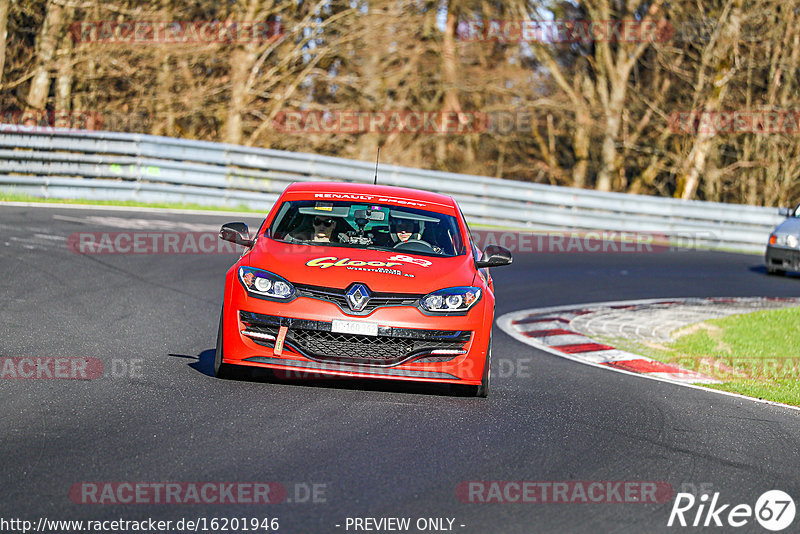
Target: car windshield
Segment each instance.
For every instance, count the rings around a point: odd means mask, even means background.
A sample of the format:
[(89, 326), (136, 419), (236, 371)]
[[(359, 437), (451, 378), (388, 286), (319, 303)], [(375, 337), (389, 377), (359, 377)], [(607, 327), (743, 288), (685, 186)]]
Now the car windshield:
[(269, 229), (269, 237), (276, 240), (297, 244), (335, 246), (379, 250), (392, 250), (447, 257), (465, 254), (465, 246), (455, 217), (440, 213), (405, 207), (342, 201), (308, 201), (285, 201), (280, 207), (276, 216)]

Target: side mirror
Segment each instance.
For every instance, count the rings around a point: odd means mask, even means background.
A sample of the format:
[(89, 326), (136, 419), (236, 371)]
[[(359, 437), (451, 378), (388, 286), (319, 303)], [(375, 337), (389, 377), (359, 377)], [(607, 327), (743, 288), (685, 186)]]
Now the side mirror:
[(250, 238), (249, 234), (249, 230), (246, 224), (241, 222), (234, 222), (230, 223), (227, 223), (222, 226), (219, 233), (219, 238), (233, 243), (247, 247), (252, 246), (253, 242)]
[(511, 252), (507, 249), (501, 246), (495, 245), (488, 245), (483, 252), (482, 258), (480, 261), (476, 261), (476, 267), (481, 268), (496, 267), (511, 264), (513, 260)]
[(787, 217), (791, 216), (791, 212), (790, 208), (784, 207), (780, 207), (778, 210), (779, 215), (786, 217)]

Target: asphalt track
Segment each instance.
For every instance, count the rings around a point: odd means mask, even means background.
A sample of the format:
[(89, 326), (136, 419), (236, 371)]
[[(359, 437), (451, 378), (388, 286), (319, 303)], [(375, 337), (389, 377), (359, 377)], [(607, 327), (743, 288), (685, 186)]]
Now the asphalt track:
[[(659, 504), (465, 503), (457, 498), (456, 489), (463, 481), (666, 481), (677, 491), (692, 485), (720, 492), (720, 502), (753, 504), (764, 491), (776, 488), (800, 498), (800, 414), (795, 411), (602, 370), (552, 356), (517, 342), (494, 327), (494, 364), (507, 366), (502, 377), (496, 367), (489, 399), (453, 398), (434, 388), (386, 383), (333, 381), (290, 384), (259, 379), (231, 382), (210, 376), (224, 274), (236, 255), (80, 255), (67, 250), (66, 237), (78, 231), (120, 231), (125, 224), (180, 229), (215, 227), (231, 219), (261, 222), (247, 217), (0, 206), (0, 357), (97, 357), (109, 371), (118, 362), (141, 360), (141, 371), (91, 380), (0, 380), (0, 518), (98, 519), (278, 517), (281, 533), (345, 532), (346, 517), (455, 517), (456, 532), (647, 532), (691, 530), (665, 527), (673, 500)], [(700, 251), (633, 254), (520, 254), (512, 266), (494, 269), (498, 315), (520, 309), (576, 303), (667, 297), (742, 296), (800, 296), (800, 277), (767, 277), (758, 256)], [(74, 504), (67, 495), (71, 485), (84, 481), (281, 481), (292, 494), (296, 484), (325, 484), (324, 502), (286, 502), (270, 505), (114, 505)], [(752, 521), (739, 531), (763, 531)], [(507, 372), (522, 361), (523, 371)]]

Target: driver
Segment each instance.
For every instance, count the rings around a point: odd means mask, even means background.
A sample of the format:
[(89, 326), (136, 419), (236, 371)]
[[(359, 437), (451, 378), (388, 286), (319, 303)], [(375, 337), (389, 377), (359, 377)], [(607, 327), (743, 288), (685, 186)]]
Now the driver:
[(420, 240), (421, 236), (419, 232), (419, 223), (415, 220), (399, 218), (391, 218), (390, 225), (390, 237), (393, 243), (396, 244), (409, 241), (411, 239)]

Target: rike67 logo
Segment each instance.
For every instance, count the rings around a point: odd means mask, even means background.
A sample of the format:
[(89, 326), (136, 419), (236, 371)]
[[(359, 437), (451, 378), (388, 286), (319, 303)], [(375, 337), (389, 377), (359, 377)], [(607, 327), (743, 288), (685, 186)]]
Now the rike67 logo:
[(704, 494), (697, 498), (691, 493), (678, 493), (670, 514), (667, 526), (695, 527), (726, 526), (737, 528), (749, 524), (753, 519), (765, 529), (776, 532), (786, 529), (795, 519), (796, 507), (792, 498), (786, 493), (780, 490), (770, 490), (759, 496), (753, 508), (748, 504), (742, 504), (732, 505), (728, 503), (723, 504), (719, 502), (720, 493), (716, 492), (711, 496)]

